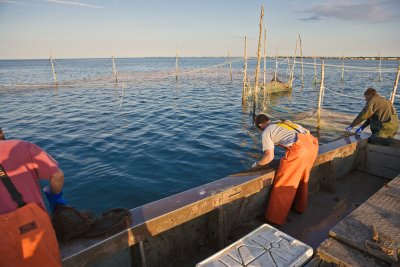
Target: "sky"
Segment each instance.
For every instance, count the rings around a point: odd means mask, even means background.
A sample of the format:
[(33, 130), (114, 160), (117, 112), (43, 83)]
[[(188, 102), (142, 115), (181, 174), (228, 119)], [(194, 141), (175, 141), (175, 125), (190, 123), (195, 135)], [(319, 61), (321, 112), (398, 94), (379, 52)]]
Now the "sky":
[(225, 57), (229, 54), (233, 57), (243, 57), (244, 53), (245, 35), (247, 39), (247, 52), (249, 56), (257, 56), (257, 49), (261, 5), (265, 10), (263, 24), (266, 28), (267, 56), (274, 56), (277, 49), (279, 55), (288, 56), (294, 53), (297, 37), (301, 35), (303, 56), (378, 56), (378, 50), (381, 56), (400, 56), (400, 0), (221, 0), (149, 0), (143, 1), (125, 0), (0, 0), (0, 59), (33, 59), (48, 58), (51, 50), (54, 58), (107, 58), (112, 56), (119, 57), (175, 57), (177, 50), (180, 57)]

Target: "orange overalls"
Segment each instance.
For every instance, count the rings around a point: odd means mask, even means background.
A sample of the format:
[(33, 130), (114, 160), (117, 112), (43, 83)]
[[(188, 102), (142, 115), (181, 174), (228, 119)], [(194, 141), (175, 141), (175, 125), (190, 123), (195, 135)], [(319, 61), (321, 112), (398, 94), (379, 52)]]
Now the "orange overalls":
[(318, 154), (318, 140), (310, 134), (297, 133), (298, 140), (286, 150), (285, 156), (280, 161), (280, 165), (276, 173), (267, 208), (265, 217), (269, 221), (276, 224), (281, 225), (285, 223), (287, 217), (294, 200), (296, 210), (300, 212), (304, 212), (307, 206), (308, 188), (309, 175), (312, 167)]
[(3, 182), (12, 199), (17, 202), (19, 208), (11, 212), (0, 214), (0, 267), (56, 267), (61, 266), (61, 259), (55, 232), (52, 225), (49, 215), (35, 203), (28, 203), (24, 202), (22, 196), (15, 187), (11, 180), (2, 166), (0, 164), (0, 182)]

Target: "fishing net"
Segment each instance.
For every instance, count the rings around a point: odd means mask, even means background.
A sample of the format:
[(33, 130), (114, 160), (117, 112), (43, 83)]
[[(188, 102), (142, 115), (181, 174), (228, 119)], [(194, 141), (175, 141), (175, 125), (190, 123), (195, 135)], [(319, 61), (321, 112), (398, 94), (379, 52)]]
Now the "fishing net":
[(85, 237), (97, 237), (109, 235), (116, 233), (125, 229), (130, 226), (131, 221), (130, 210), (121, 208), (116, 208), (103, 212), (102, 215), (95, 220), (89, 229), (85, 234)]
[(99, 237), (111, 235), (123, 230), (129, 227), (131, 223), (131, 215), (129, 209), (117, 208), (105, 211), (99, 216), (97, 216), (93, 213), (89, 211), (79, 211), (70, 206), (56, 205), (53, 211), (52, 219), (52, 223), (59, 241), (64, 242), (74, 238), (86, 238)]
[(262, 86), (262, 90), (265, 90), (270, 93), (273, 92), (284, 92), (290, 90), (291, 90), (291, 86), (289, 82), (286, 83), (281, 81), (275, 76), (274, 76), (270, 82), (265, 84), (266, 85)]

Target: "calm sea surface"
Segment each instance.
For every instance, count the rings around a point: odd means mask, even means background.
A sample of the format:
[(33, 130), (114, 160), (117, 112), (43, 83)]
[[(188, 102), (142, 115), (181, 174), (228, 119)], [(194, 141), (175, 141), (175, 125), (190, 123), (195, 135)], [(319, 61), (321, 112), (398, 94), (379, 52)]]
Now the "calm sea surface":
[[(21, 139), (30, 141), (42, 147), (58, 161), (65, 174), (65, 184), (64, 195), (70, 204), (79, 209), (88, 209), (98, 212), (115, 207), (133, 208), (158, 199), (213, 181), (250, 167), (261, 153), (260, 134), (252, 124), (252, 118), (248, 109), (242, 109), (241, 100), (243, 73), (243, 62), (238, 59), (232, 65), (232, 82), (229, 73), (229, 65), (220, 66), (227, 58), (179, 58), (180, 75), (176, 81), (175, 72), (175, 58), (115, 59), (119, 84), (113, 83), (111, 59), (87, 59), (55, 60), (55, 67), (59, 84), (56, 89), (52, 83), (53, 76), (49, 60), (0, 60), (0, 124), (9, 139)], [(365, 104), (362, 94), (368, 86), (375, 87), (384, 97), (389, 97), (394, 82), (398, 61), (383, 61), (381, 82), (378, 78), (378, 61), (345, 61), (344, 80), (341, 84), (341, 60), (326, 60), (324, 109), (347, 114), (357, 114)], [(293, 93), (275, 97), (272, 102), (274, 107), (289, 113), (295, 113), (310, 110), (317, 105), (319, 85), (313, 85), (314, 67), (311, 63), (304, 66), (304, 88), (301, 87), (301, 65), (297, 64)], [(343, 124), (343, 129), (320, 135), (321, 144), (336, 139), (347, 125)], [(279, 79), (286, 80), (287, 71), (286, 60), (281, 60), (279, 66)], [(254, 82), (254, 68), (256, 60), (249, 60), (248, 76)], [(275, 61), (270, 59), (267, 64), (267, 80), (271, 79)], [(395, 101), (397, 110), (400, 110), (399, 98)], [(319, 65), (316, 74), (320, 75)]]

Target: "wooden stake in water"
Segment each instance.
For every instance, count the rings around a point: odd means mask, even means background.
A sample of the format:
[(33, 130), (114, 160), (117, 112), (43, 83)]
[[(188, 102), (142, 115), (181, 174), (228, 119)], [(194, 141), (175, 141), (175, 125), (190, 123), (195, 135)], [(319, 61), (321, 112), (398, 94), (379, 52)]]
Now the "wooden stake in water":
[(396, 92), (398, 84), (400, 73), (400, 64), (399, 62), (397, 73), (395, 80), (393, 89), (392, 94), (390, 100), (390, 101), (393, 105), (395, 97), (396, 96)]
[(278, 47), (276, 48), (275, 63), (275, 67), (273, 80), (276, 81), (277, 79), (278, 62), (277, 57), (278, 59)]
[(379, 76), (378, 80), (380, 83), (381, 79), (381, 58), (379, 50), (378, 49), (379, 63), (379, 70), (378, 68)]
[(57, 81), (56, 73), (53, 62), (52, 53), (50, 49), (50, 61), (52, 69), (53, 76), (55, 84), (57, 85), (58, 82)]
[(263, 75), (263, 85), (264, 91), (265, 93), (266, 77), (266, 25), (264, 25), (264, 58)]
[(322, 60), (321, 67), (321, 75), (320, 88), (318, 102), (318, 109), (320, 109), (322, 104), (322, 100), (324, 88), (324, 60)]
[(125, 91), (125, 83), (121, 84), (123, 85), (122, 91), (120, 97), (120, 104), (119, 109), (121, 109), (123, 99)]
[(114, 56), (112, 56), (112, 60), (113, 70), (113, 74), (115, 79), (115, 83), (118, 83), (117, 74), (115, 63)]
[(244, 58), (244, 75), (243, 80), (242, 97), (242, 105), (244, 104), (246, 96), (247, 96), (246, 90), (247, 76), (247, 38), (245, 35), (245, 41)]
[(316, 84), (317, 82), (317, 68), (316, 61), (316, 57), (314, 57), (314, 75), (313, 84)]
[(291, 72), (290, 77), (290, 88), (292, 88), (292, 86), (294, 78), (294, 72), (295, 68), (296, 58), (298, 43), (299, 40), (297, 38), (296, 43), (296, 45), (293, 58), (293, 63)]
[(253, 101), (253, 123), (255, 122), (255, 118), (256, 114), (255, 114), (257, 98), (258, 80), (260, 69), (260, 50), (261, 46), (262, 30), (262, 23), (264, 14), (264, 10), (263, 5), (261, 9), (259, 28), (259, 38), (258, 42), (257, 61), (257, 65), (255, 75), (255, 82), (253, 96), (254, 94)]
[(178, 48), (176, 48), (176, 56), (175, 67), (176, 77), (176, 81), (178, 81), (178, 75), (179, 71), (178, 62)]
[(299, 35), (299, 42), (300, 48), (301, 64), (301, 81), (303, 87), (304, 85), (304, 67), (303, 58), (302, 47), (302, 43), (300, 33)]
[(232, 66), (230, 56), (230, 54), (228, 50), (228, 58), (230, 69), (230, 80), (233, 81), (232, 74)]
[(344, 54), (342, 57), (342, 65), (341, 78), (342, 83), (344, 79)]
[(289, 79), (290, 71), (290, 60), (288, 56), (287, 58), (287, 67), (286, 74), (286, 78)]

